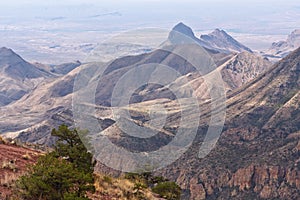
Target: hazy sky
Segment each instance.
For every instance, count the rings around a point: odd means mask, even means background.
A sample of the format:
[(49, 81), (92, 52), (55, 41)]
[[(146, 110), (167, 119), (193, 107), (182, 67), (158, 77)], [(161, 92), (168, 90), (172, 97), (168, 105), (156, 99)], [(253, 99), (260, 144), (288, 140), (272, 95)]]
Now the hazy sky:
[(124, 0), (51, 0), (42, 1), (38, 0), (1, 0), (0, 5), (0, 46), (5, 46), (11, 48), (28, 60), (49, 63), (67, 62), (76, 59), (82, 59), (89, 51), (85, 45), (96, 45), (116, 34), (129, 30), (148, 27), (162, 28), (167, 31), (179, 22), (183, 22), (192, 28), (198, 35), (203, 32), (207, 32), (217, 28), (223, 29), (236, 37), (251, 48), (259, 50), (269, 48), (272, 42), (285, 39), (290, 32), (300, 28), (300, 5), (299, 0), (254, 0), (250, 1), (230, 0), (223, 1), (219, 0)]
[(60, 20), (65, 20), (76, 23), (89, 23), (93, 20), (98, 21), (98, 27), (102, 23), (103, 27), (109, 24), (114, 27), (133, 28), (137, 26), (155, 26), (168, 28), (178, 22), (183, 21), (197, 29), (202, 30), (212, 29), (217, 27), (232, 30), (230, 31), (253, 33), (263, 33), (267, 32), (277, 34), (285, 34), (300, 25), (300, 4), (298, 0), (286, 1), (276, 1), (270, 0), (260, 1), (256, 0), (252, 1), (247, 1), (229, 0), (225, 1), (217, 0), (187, 0), (183, 1), (175, 0), (124, 0), (120, 1), (74, 0), (54, 0), (50, 1), (30, 0), (24, 0), (22, 1), (14, 0), (0, 2), (0, 23), (25, 23), (31, 20), (43, 19)]

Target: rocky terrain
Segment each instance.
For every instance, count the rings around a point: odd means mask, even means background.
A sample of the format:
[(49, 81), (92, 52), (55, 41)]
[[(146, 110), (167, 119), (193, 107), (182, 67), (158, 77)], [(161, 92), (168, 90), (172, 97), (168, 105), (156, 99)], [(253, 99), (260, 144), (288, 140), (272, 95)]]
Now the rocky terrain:
[[(34, 89), (29, 90), (20, 100), (6, 106), (1, 109), (3, 113), (0, 123), (0, 131), (10, 137), (15, 137), (19, 134), (23, 141), (37, 142), (41, 144), (52, 143), (47, 136), (52, 127), (57, 127), (60, 123), (72, 124), (72, 113), (71, 111), (73, 91), (73, 85), (75, 77), (84, 70), (89, 71), (98, 68), (105, 67), (104, 76), (98, 84), (96, 95), (97, 104), (104, 106), (109, 106), (112, 89), (121, 76), (138, 65), (150, 63), (159, 63), (171, 67), (181, 74), (170, 87), (180, 92), (185, 90), (182, 80), (187, 78), (194, 88), (195, 95), (203, 94), (207, 90), (203, 84), (203, 79), (199, 75), (196, 69), (189, 63), (175, 54), (170, 52), (167, 48), (163, 47), (152, 52), (135, 56), (129, 56), (117, 59), (108, 64), (100, 63), (89, 63), (85, 64), (75, 63), (66, 64), (59, 66), (52, 66), (38, 65), (37, 68), (53, 76), (45, 79), (41, 83), (36, 85)], [(268, 69), (271, 65), (268, 61), (247, 51), (240, 53), (233, 52), (229, 53), (220, 52), (213, 48), (206, 51), (213, 60), (210, 71), (217, 70), (221, 71), (224, 80), (228, 91), (232, 90), (246, 83)], [(157, 85), (149, 85), (136, 91), (131, 98), (131, 102), (134, 103), (162, 98), (175, 99), (169, 90)], [(174, 27), (169, 36), (168, 40), (172, 45), (172, 37), (190, 38), (192, 42), (198, 43), (199, 39), (194, 36), (192, 29), (181, 23)], [(173, 51), (183, 51), (183, 49), (175, 44)], [(191, 55), (197, 56), (197, 52), (193, 52), (189, 50)], [(203, 100), (208, 96), (202, 95)], [(220, 42), (224, 39), (220, 36)], [(218, 34), (214, 39), (216, 42)]]
[[(73, 126), (72, 100), (79, 94), (83, 94), (82, 108), (87, 108), (81, 117), (96, 119), (105, 135), (115, 144), (134, 152), (153, 151), (169, 143), (176, 136), (179, 122), (183, 112), (187, 115), (188, 123), (184, 124), (184, 128), (187, 132), (195, 126), (194, 122), (198, 122), (196, 137), (191, 147), (175, 162), (166, 168), (156, 172), (178, 183), (184, 191), (183, 199), (297, 199), (300, 191), (300, 179), (298, 171), (300, 156), (299, 138), (300, 72), (300, 48), (273, 65), (267, 60), (252, 53), (250, 49), (238, 43), (223, 31), (217, 30), (211, 34), (197, 38), (190, 27), (180, 23), (171, 31), (168, 39), (160, 49), (144, 54), (119, 58), (108, 63), (92, 63), (68, 65), (66, 71), (56, 68), (36, 67), (39, 71), (56, 77), (46, 78), (15, 101), (1, 107), (0, 124), (0, 131), (8, 137), (16, 137), (23, 141), (52, 145), (53, 141), (48, 132), (62, 123)], [(150, 63), (161, 63), (180, 73), (164, 85), (154, 84), (146, 84), (133, 91), (130, 101), (130, 106), (117, 106), (111, 104), (112, 92), (123, 75), (141, 65), (150, 65), (147, 71), (129, 82), (134, 84), (139, 78), (149, 80), (159, 67)], [(213, 111), (213, 105), (218, 103), (218, 99), (212, 99), (205, 81), (215, 74), (220, 74), (226, 95), (226, 118), (222, 133), (215, 148), (204, 158), (199, 158), (199, 147), (203, 143)], [(167, 114), (166, 122), (161, 130), (154, 136), (146, 139), (134, 138), (123, 132), (115, 123), (117, 119), (113, 112), (123, 112), (128, 110), (131, 118), (123, 118), (124, 123), (131, 122), (153, 132), (163, 119), (161, 113)], [(196, 96), (201, 115), (194, 110), (194, 104), (188, 101), (189, 96)], [(204, 55), (210, 59), (198, 61), (183, 58), (179, 53), (191, 56), (188, 58), (198, 58)], [(153, 105), (157, 106), (156, 120), (152, 121), (149, 111)], [(96, 105), (91, 105), (88, 92), (93, 87)], [(73, 87), (77, 77), (83, 75), (81, 88)], [(125, 97), (131, 88), (123, 89), (121, 85), (121, 97)], [(100, 68), (102, 75), (100, 81), (94, 76)], [(177, 101), (187, 101), (184, 108)], [(96, 170), (103, 171), (103, 166), (99, 165)], [(94, 113), (89, 112), (91, 108), (96, 108)], [(199, 44), (204, 48), (193, 48)], [(182, 97), (178, 99), (174, 92)]]
[[(192, 147), (174, 163), (157, 173), (177, 182), (185, 191), (184, 199), (285, 199), (298, 199), (300, 189), (298, 168), (300, 159), (299, 155), (299, 107), (300, 103), (299, 92), (300, 84), (299, 80), (300, 68), (300, 49), (298, 49), (252, 81), (228, 93), (226, 120), (222, 134), (216, 146), (209, 155), (201, 159), (198, 157), (200, 145), (207, 130), (207, 126), (210, 116), (210, 108), (209, 103), (204, 103), (201, 118), (201, 124), (198, 130), (198, 134)], [(117, 144), (136, 151), (144, 150), (136, 147), (152, 146), (152, 150), (156, 149), (151, 140), (139, 146), (140, 141), (128, 140), (126, 136), (112, 125), (105, 131), (114, 134), (108, 135)], [(168, 123), (166, 129), (172, 133), (176, 132), (174, 125), (180, 116), (176, 115), (176, 106), (171, 101), (163, 102), (172, 111), (171, 116), (172, 122)], [(191, 111), (190, 116), (191, 121), (196, 120), (197, 115), (193, 115)], [(159, 141), (170, 141), (170, 138), (159, 137)], [(157, 146), (165, 145), (157, 142)], [(100, 165), (99, 170), (103, 169)]]
[[(158, 173), (176, 181), (185, 191), (184, 199), (297, 199), (300, 187), (298, 169), (300, 159), (299, 154), (299, 97), (300, 49), (298, 49), (253, 80), (235, 90), (228, 93), (226, 117), (225, 126), (217, 145), (206, 158), (198, 159), (199, 147), (203, 141), (203, 136), (207, 130), (207, 123), (210, 116), (210, 108), (209, 103), (203, 103), (203, 114), (200, 118), (203, 126), (199, 126), (197, 138), (191, 148), (177, 161)], [(145, 150), (136, 147), (146, 146), (154, 148), (147, 151), (156, 149), (151, 140), (140, 146), (134, 143), (140, 144), (141, 141), (128, 140), (126, 135), (112, 126), (107, 129), (108, 136), (112, 137), (117, 144), (135, 151)], [(177, 131), (173, 128), (176, 121), (176, 106), (169, 101), (161, 102), (173, 111), (172, 118), (166, 129), (172, 133)], [(170, 138), (165, 139), (161, 135), (157, 141), (169, 141)], [(198, 116), (191, 114), (190, 116), (192, 121)], [(142, 119), (148, 120), (143, 116)]]
[[(185, 198), (196, 199), (293, 199), (298, 198), (299, 190), (299, 176), (298, 172), (299, 160), (299, 98), (300, 48), (278, 63), (269, 71), (229, 95), (227, 103), (227, 114), (225, 126), (221, 137), (216, 148), (206, 157), (198, 160), (197, 155), (201, 139), (180, 159), (170, 167), (164, 171), (164, 175), (174, 178), (183, 187), (191, 193)], [(199, 129), (199, 135), (203, 134), (203, 129)]]

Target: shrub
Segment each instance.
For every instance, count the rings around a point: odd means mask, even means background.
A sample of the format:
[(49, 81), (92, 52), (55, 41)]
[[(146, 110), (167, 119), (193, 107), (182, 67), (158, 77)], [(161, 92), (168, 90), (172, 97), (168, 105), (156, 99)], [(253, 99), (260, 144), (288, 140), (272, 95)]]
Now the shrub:
[(29, 200), (35, 199), (44, 200), (60, 200), (64, 199), (81, 200), (89, 199), (85, 196), (87, 192), (94, 192), (95, 190), (94, 184), (93, 169), (94, 164), (92, 160), (92, 155), (87, 150), (81, 141), (78, 133), (76, 129), (70, 130), (67, 126), (63, 125), (57, 130), (53, 129), (52, 134), (58, 138), (54, 151), (39, 158), (37, 164), (29, 168), (28, 174), (21, 177), (16, 184), (16, 189), (20, 199)]
[(174, 182), (161, 182), (163, 183), (158, 183), (152, 190), (153, 192), (158, 194), (162, 197), (167, 199), (168, 200), (179, 200), (180, 198), (181, 192), (181, 188)]
[(31, 158), (31, 157), (27, 151), (26, 154), (22, 155), (22, 159), (26, 160), (30, 160)]
[(15, 163), (17, 161), (13, 160), (9, 160), (11, 161), (3, 161), (2, 165), (2, 169), (9, 169), (15, 172), (18, 170), (18, 169)]
[(111, 184), (112, 184), (112, 178), (109, 176), (103, 176), (103, 181), (108, 183)]
[(87, 191), (93, 190), (93, 181), (91, 177), (83, 172), (79, 170), (71, 163), (65, 160), (54, 158), (51, 154), (47, 154), (39, 159), (36, 165), (31, 168), (28, 174), (21, 177), (17, 184), (19, 191), (20, 196), (24, 199), (44, 199), (55, 200), (64, 199), (64, 196), (70, 193), (76, 194), (77, 197), (85, 197), (86, 190)]

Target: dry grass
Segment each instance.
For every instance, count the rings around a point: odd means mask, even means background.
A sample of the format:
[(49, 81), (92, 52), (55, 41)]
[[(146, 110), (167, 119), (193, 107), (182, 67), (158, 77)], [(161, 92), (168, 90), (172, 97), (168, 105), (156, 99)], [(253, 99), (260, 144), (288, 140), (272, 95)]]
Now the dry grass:
[(0, 144), (5, 144), (6, 143), (4, 139), (0, 136)]
[(29, 165), (33, 165), (41, 154), (40, 152), (32, 149), (21, 147), (23, 146), (16, 146), (11, 144), (11, 140), (4, 138), (5, 144), (0, 144), (0, 200), (5, 199), (11, 198), (12, 194), (14, 193), (13, 186), (17, 179), (27, 171)]
[(94, 194), (93, 199), (97, 199), (102, 198), (100, 199), (119, 200), (134, 200), (147, 199), (151, 200), (160, 199), (152, 193), (149, 188), (145, 187), (138, 187), (136, 186), (143, 185), (143, 183), (134, 182), (130, 180), (126, 179), (122, 177), (118, 178), (114, 178), (109, 176), (99, 174), (95, 174), (95, 182), (96, 194)]
[(30, 160), (31, 158), (30, 154), (27, 152), (25, 153), (27, 154), (22, 155), (22, 159), (26, 160)]
[(12, 186), (16, 180), (20, 177), (21, 174), (17, 173), (12, 174), (10, 173), (4, 173), (4, 174), (0, 176), (0, 185), (5, 187), (9, 187), (8, 188)]

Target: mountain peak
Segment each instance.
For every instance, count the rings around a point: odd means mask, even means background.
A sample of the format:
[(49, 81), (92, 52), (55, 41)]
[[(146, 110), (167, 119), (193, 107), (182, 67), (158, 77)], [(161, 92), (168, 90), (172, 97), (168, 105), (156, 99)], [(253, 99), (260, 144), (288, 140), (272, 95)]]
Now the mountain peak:
[(5, 47), (1, 47), (0, 50), (0, 56), (10, 56), (17, 55), (13, 50)]
[(205, 48), (210, 49), (209, 45), (205, 42), (195, 36), (193, 30), (188, 26), (181, 22), (176, 25), (175, 25), (169, 34), (168, 38), (169, 42), (170, 42), (175, 45), (180, 44), (188, 44), (195, 43)]
[(245, 51), (253, 53), (252, 52), (252, 50), (240, 43), (227, 33), (224, 30), (216, 28), (213, 32), (212, 32), (206, 35), (201, 35), (200, 38), (201, 39), (206, 42), (210, 44), (213, 47), (217, 48), (221, 50), (232, 52), (232, 51), (237, 52), (241, 52)]
[(212, 31), (209, 35), (217, 37), (221, 37), (230, 39), (234, 40), (227, 32), (221, 29), (217, 29), (219, 28), (215, 29), (213, 32)]
[(213, 32), (208, 35), (213, 35), (217, 37), (223, 37), (233, 39), (228, 33), (221, 29), (216, 28)]
[(224, 30), (217, 28), (211, 33), (226, 33), (227, 34)]
[(290, 34), (294, 34), (295, 36), (295, 34), (299, 35), (300, 33), (300, 29), (296, 29)]
[(43, 72), (35, 66), (31, 64), (26, 61), (20, 56), (17, 54), (11, 49), (5, 47), (1, 47), (3, 48), (0, 48), (0, 69), (7, 75), (16, 79), (20, 79), (22, 80), (26, 78), (35, 78), (42, 77), (46, 74)]
[(179, 23), (173, 27), (172, 31), (175, 31), (181, 33), (190, 37), (195, 37), (194, 33), (190, 27), (186, 25), (182, 22)]
[(0, 48), (0, 68), (6, 66), (11, 65), (9, 66), (14, 66), (15, 64), (25, 62), (22, 58), (11, 49), (5, 47), (1, 47), (3, 48)]

